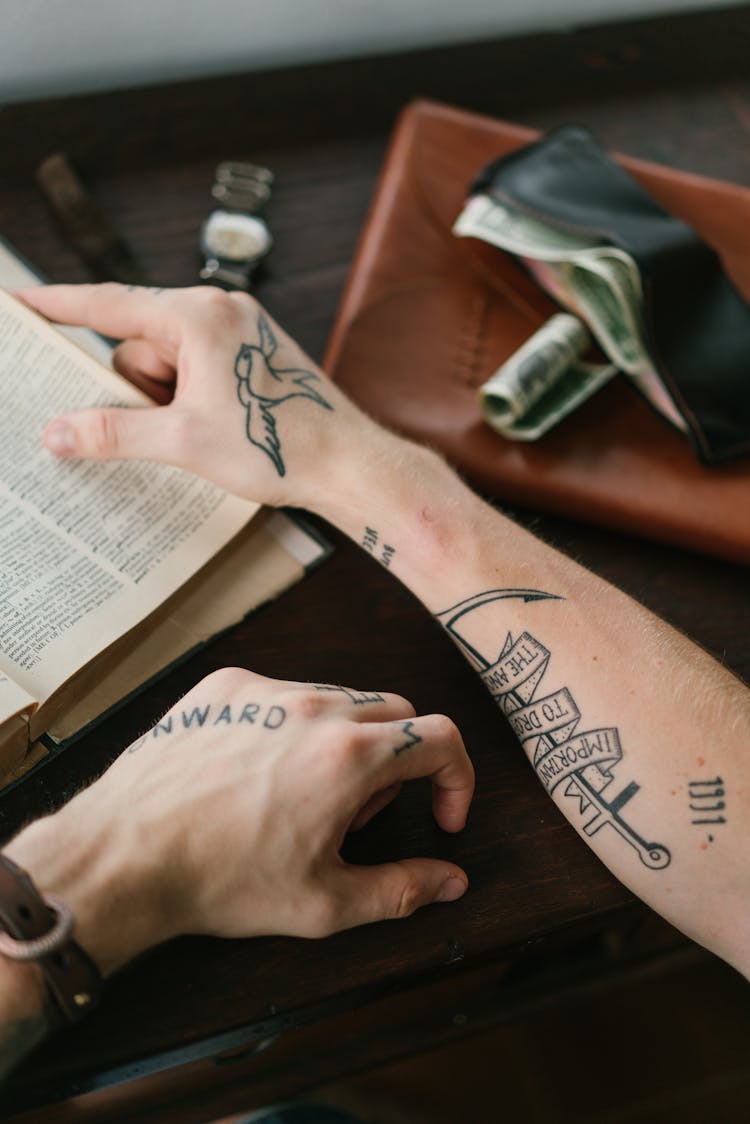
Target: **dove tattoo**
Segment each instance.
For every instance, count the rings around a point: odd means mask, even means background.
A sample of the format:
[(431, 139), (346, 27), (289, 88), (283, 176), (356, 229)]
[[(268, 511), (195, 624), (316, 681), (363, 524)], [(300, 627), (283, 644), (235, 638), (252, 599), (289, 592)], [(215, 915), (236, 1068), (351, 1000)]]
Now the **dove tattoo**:
[(334, 409), (312, 384), (319, 381), (319, 376), (306, 369), (276, 367), (272, 361), (278, 345), (273, 331), (264, 313), (258, 312), (259, 344), (242, 343), (235, 358), (234, 371), (237, 381), (237, 397), (246, 410), (246, 432), (248, 440), (270, 458), (281, 477), (286, 473), (274, 412), (280, 404), (294, 398), (306, 398), (327, 410)]

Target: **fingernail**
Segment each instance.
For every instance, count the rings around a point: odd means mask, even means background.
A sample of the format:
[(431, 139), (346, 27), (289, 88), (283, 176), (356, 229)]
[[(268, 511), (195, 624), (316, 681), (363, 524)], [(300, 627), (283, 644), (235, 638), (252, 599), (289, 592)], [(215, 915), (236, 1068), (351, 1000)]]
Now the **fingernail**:
[(465, 892), (468, 883), (463, 879), (457, 876), (450, 876), (440, 887), (434, 900), (437, 902), (449, 902), (454, 901), (461, 897)]
[(47, 448), (55, 454), (61, 455), (72, 452), (74, 448), (74, 435), (72, 427), (66, 422), (62, 421), (58, 421), (50, 424), (46, 429), (44, 433), (44, 442)]

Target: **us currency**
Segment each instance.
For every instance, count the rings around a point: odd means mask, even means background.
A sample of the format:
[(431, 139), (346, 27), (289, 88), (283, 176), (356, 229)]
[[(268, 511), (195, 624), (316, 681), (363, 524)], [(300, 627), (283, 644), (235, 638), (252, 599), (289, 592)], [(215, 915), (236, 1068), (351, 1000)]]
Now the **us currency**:
[(618, 372), (613, 364), (602, 365), (584, 362), (581, 357), (590, 345), (590, 335), (581, 320), (574, 316), (562, 313), (552, 317), (517, 351), (510, 357), (480, 389), (480, 402), (485, 419), (503, 435), (513, 440), (532, 441), (540, 437), (586, 400)]
[(687, 426), (651, 361), (645, 341), (641, 312), (643, 295), (640, 271), (630, 255), (616, 247), (598, 243), (576, 232), (558, 229), (504, 201), (477, 194), (470, 198), (453, 228), (457, 236), (479, 238), (520, 258), (546, 291), (565, 308), (585, 322), (611, 363), (630, 377), (649, 400), (673, 425), (685, 432)]

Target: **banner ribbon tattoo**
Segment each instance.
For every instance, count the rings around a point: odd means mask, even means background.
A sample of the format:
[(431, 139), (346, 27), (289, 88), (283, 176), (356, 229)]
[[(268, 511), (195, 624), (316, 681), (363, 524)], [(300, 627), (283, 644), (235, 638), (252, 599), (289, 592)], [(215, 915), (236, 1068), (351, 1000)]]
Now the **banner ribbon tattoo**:
[(637, 853), (642, 863), (652, 869), (662, 869), (672, 861), (670, 851), (660, 843), (647, 842), (622, 818), (621, 810), (641, 787), (632, 781), (609, 800), (603, 793), (614, 779), (613, 771), (623, 756), (617, 728), (601, 728), (576, 733), (581, 714), (569, 690), (565, 688), (537, 698), (537, 689), (548, 667), (550, 652), (528, 632), (523, 632), (514, 640), (509, 632), (499, 655), (494, 661), (477, 649), (460, 631), (459, 622), (467, 615), (494, 601), (517, 598), (526, 602), (560, 598), (540, 591), (520, 589), (487, 590), (437, 615), (438, 619), (474, 665), (526, 750), (543, 785), (550, 794), (564, 783), (563, 795), (577, 801), (579, 813), (586, 818), (582, 831), (590, 838), (607, 825), (613, 828)]

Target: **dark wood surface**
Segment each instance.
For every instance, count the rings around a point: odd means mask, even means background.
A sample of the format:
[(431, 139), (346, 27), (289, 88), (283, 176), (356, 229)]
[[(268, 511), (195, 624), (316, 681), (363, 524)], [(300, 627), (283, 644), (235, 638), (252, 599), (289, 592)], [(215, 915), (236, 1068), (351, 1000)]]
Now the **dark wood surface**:
[[(431, 822), (426, 786), (416, 785), (348, 845), (347, 857), (367, 862), (423, 853), (453, 858), (468, 869), (472, 889), (462, 902), (315, 943), (286, 939), (226, 942), (188, 938), (142, 957), (108, 985), (102, 1007), (80, 1028), (44, 1046), (14, 1077), (7, 1097), (16, 1108), (175, 1065), (184, 1090), (190, 1065), (203, 1065), (199, 1096), (169, 1110), (168, 1075), (131, 1082), (116, 1108), (79, 1098), (74, 1119), (206, 1120), (212, 1110), (244, 1107), (305, 1086), (293, 1077), (295, 1049), (309, 1053), (311, 1041), (290, 1028), (319, 1023), (332, 1045), (338, 1033), (366, 1037), (315, 1071), (326, 1078), (367, 1063), (367, 1030), (345, 1023), (353, 1009), (386, 1011), (380, 1032), (399, 1012), (386, 1006), (411, 989), (429, 1011), (425, 988), (465, 990), (492, 996), (495, 1010), (519, 999), (505, 976), (527, 962), (552, 989), (551, 965), (564, 970), (599, 930), (629, 925), (647, 914), (595, 859), (543, 793), (490, 699), (428, 613), (373, 560), (336, 535), (336, 555), (304, 582), (199, 654), (0, 801), (0, 832), (6, 838), (29, 818), (51, 809), (92, 778), (201, 676), (230, 662), (280, 677), (337, 681), (401, 692), (421, 711), (445, 711), (459, 723), (477, 768), (478, 790), (469, 826), (457, 839), (443, 836)], [(750, 10), (742, 9), (392, 57), (13, 107), (0, 111), (0, 232), (53, 280), (85, 280), (90, 276), (66, 248), (33, 183), (33, 169), (53, 149), (66, 149), (155, 282), (189, 284), (196, 278), (198, 227), (208, 211), (213, 165), (220, 159), (246, 157), (271, 165), (278, 183), (268, 214), (277, 241), (257, 294), (316, 359), (322, 353), (395, 113), (411, 96), (426, 95), (542, 128), (570, 120), (587, 124), (610, 148), (750, 185)], [(750, 602), (747, 569), (522, 510), (519, 519), (680, 627), (746, 678), (750, 678)], [(289, 1031), (230, 1081), (227, 1068), (196, 1060)], [(416, 1049), (430, 1041), (428, 1016), (391, 1044), (391, 1054)], [(75, 1110), (56, 1107), (27, 1118), (65, 1120)], [(495, 981), (485, 992), (479, 972)]]

